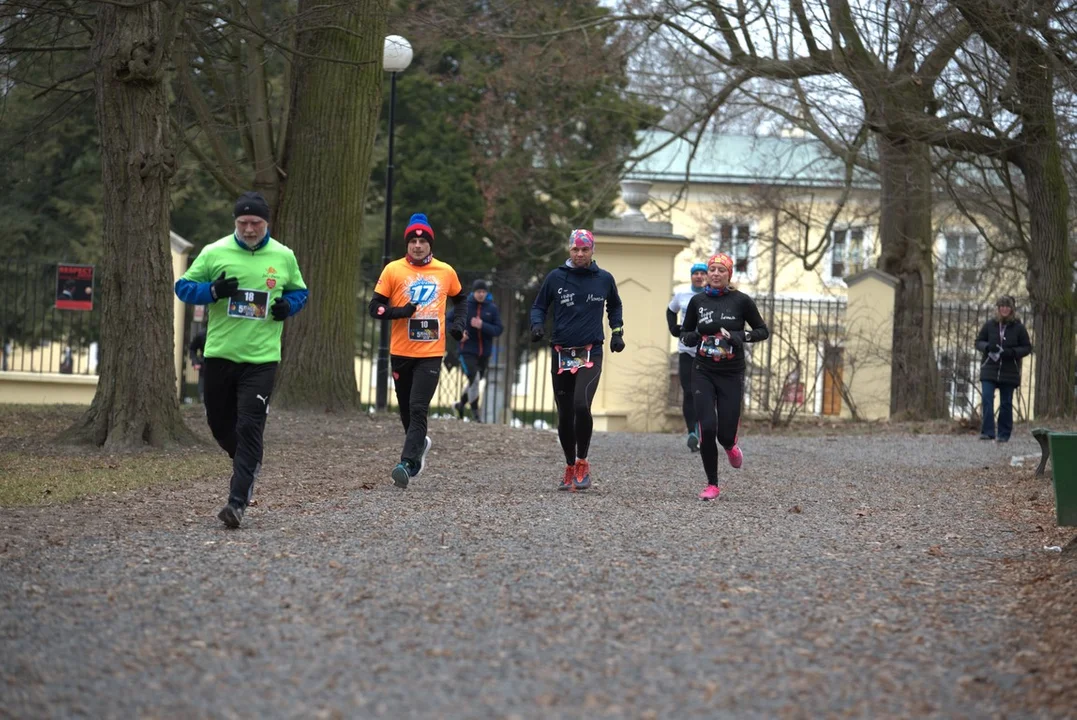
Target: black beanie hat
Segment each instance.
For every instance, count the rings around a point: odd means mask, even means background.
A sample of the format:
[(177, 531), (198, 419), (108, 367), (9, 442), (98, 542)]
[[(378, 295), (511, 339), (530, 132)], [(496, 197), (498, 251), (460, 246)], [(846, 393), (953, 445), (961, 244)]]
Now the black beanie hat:
[(1015, 310), (1015, 300), (1012, 296), (1008, 295), (1003, 295), (999, 297), (996, 303), (996, 307), (1008, 307)]
[(270, 209), (265, 199), (262, 194), (254, 191), (243, 192), (236, 202), (234, 209), (234, 218), (246, 215), (250, 215), (260, 217), (268, 222), (270, 219)]
[(472, 287), (472, 291), (479, 290), (488, 290), (488, 286), (487, 282), (483, 279), (480, 278), (473, 281)]

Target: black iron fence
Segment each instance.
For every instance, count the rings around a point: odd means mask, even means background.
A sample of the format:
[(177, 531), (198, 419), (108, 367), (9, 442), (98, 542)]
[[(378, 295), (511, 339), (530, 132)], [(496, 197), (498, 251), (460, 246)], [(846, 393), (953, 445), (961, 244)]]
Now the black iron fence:
[[(769, 341), (750, 348), (744, 408), (749, 415), (788, 419), (799, 414), (840, 416), (849, 406), (847, 360), (844, 356), (846, 300), (816, 300), (758, 297), (757, 304), (772, 333)], [(90, 310), (58, 309), (58, 263), (5, 262), (0, 287), (0, 371), (51, 372), (91, 375), (97, 372), (100, 311), (96, 305)], [(482, 385), (480, 417), (483, 421), (540, 427), (553, 427), (556, 415), (549, 379), (550, 352), (546, 344), (530, 344), (528, 314), (541, 273), (515, 276), (480, 270), (457, 271), (465, 290), (480, 276), (490, 283), (490, 299), (500, 308), (503, 332), (493, 339), (488, 371)], [(949, 414), (955, 418), (973, 416), (981, 405), (979, 374), (980, 359), (974, 340), (982, 324), (995, 315), (995, 308), (969, 304), (942, 303), (934, 308), (934, 333), (937, 362)], [(380, 270), (369, 266), (361, 272), (356, 333), (356, 374), (360, 403), (371, 409), (375, 404), (380, 321), (369, 317), (366, 306)], [(455, 343), (449, 339), (449, 354), (433, 404), (434, 414), (453, 414), (468, 382), (455, 356)], [(1015, 413), (1020, 420), (1031, 418), (1036, 353), (1024, 360), (1021, 385), (1015, 395)], [(680, 389), (675, 352), (671, 343), (669, 375), (665, 401), (671, 410), (680, 406)], [(1036, 345), (1035, 328), (1028, 308), (1018, 308)], [(393, 409), (397, 403), (389, 377), (388, 405)]]
[[(843, 371), (843, 350), (846, 303), (843, 299), (821, 300), (757, 297), (756, 304), (771, 333), (766, 342), (748, 347), (744, 408), (744, 414), (753, 417), (767, 417), (776, 422), (788, 422), (800, 414), (840, 416), (847, 396)], [(676, 352), (671, 354), (668, 404), (670, 408), (679, 411), (682, 396)]]
[[(937, 361), (947, 408), (951, 418), (968, 418), (979, 414), (982, 398), (980, 378), (981, 354), (976, 350), (975, 339), (984, 323), (997, 316), (997, 308), (970, 304), (944, 303), (935, 306), (933, 327)], [(1032, 417), (1033, 392), (1036, 358), (1036, 343), (1034, 323), (1028, 320), (1032, 317), (1031, 308), (1017, 308), (1017, 314), (1025, 323), (1035, 352), (1022, 361), (1021, 384), (1013, 396), (1015, 421), (1025, 421)]]
[[(480, 384), (479, 419), (486, 422), (545, 428), (555, 426), (556, 413), (549, 381), (550, 356), (548, 346), (530, 344), (528, 315), (535, 290), (535, 277), (520, 277), (478, 270), (457, 270), (465, 291), (469, 291), (474, 280), (481, 277), (490, 284), (489, 300), (499, 307), (503, 331), (490, 342), (490, 356), (484, 380)], [(357, 297), (358, 308), (356, 355), (356, 373), (360, 401), (364, 407), (373, 410), (376, 400), (379, 343), (382, 321), (369, 317), (367, 306), (380, 270), (376, 268), (364, 268)], [(432, 402), (432, 415), (437, 416), (457, 413), (454, 406), (461, 401), (468, 383), (463, 367), (459, 364), (457, 343), (449, 338), (447, 342), (447, 355), (438, 389)], [(390, 373), (387, 406), (395, 408), (397, 403)], [(473, 418), (472, 409), (464, 407), (465, 417)]]
[(63, 288), (58, 286), (58, 263), (32, 263), (9, 261), (3, 264), (3, 277), (0, 281), (0, 371), (91, 375), (97, 372), (98, 345), (100, 312), (96, 304), (89, 310), (59, 309), (57, 300)]

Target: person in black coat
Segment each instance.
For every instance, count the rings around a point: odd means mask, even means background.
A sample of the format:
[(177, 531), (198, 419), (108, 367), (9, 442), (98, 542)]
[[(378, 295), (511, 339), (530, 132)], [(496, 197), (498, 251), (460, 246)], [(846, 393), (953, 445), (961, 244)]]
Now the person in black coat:
[(998, 298), (996, 318), (984, 324), (976, 339), (976, 348), (982, 355), (980, 378), (982, 385), (982, 424), (980, 440), (996, 440), (996, 427), (994, 409), (994, 395), (996, 390), (1000, 393), (997, 426), (997, 442), (1007, 442), (1011, 435), (1013, 423), (1012, 400), (1014, 391), (1021, 383), (1021, 359), (1031, 353), (1032, 347), (1027, 330), (1016, 314), (1014, 297), (1006, 295)]

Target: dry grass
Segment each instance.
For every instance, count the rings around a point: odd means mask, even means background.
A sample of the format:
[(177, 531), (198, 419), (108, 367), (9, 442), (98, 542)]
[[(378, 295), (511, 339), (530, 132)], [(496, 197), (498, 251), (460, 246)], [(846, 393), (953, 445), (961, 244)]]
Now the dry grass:
[[(34, 406), (0, 405), (0, 507), (57, 504), (92, 496), (123, 492), (144, 487), (172, 484), (218, 476), (228, 473), (227, 458), (210, 446), (180, 450), (151, 450), (129, 454), (110, 454), (90, 447), (57, 445), (53, 441), (55, 435), (77, 419), (85, 408), (78, 406)], [(188, 422), (193, 428), (196, 424), (188, 417)]]

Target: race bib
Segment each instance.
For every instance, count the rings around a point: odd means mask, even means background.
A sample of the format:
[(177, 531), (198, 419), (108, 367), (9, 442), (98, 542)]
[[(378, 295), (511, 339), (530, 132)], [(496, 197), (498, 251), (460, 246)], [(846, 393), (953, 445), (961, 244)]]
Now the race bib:
[(239, 289), (230, 296), (227, 312), (228, 317), (257, 320), (266, 320), (268, 313), (268, 305), (269, 293), (265, 291), (246, 289)]
[(698, 354), (711, 359), (715, 361), (719, 361), (733, 357), (734, 353), (729, 339), (721, 335), (704, 335), (699, 349)]
[(408, 336), (410, 340), (420, 342), (432, 342), (437, 341), (440, 337), (440, 324), (438, 318), (409, 318), (408, 323)]
[(565, 348), (558, 346), (554, 348), (558, 355), (558, 374), (565, 372), (575, 373), (581, 368), (594, 366), (590, 359), (591, 345), (583, 347)]

